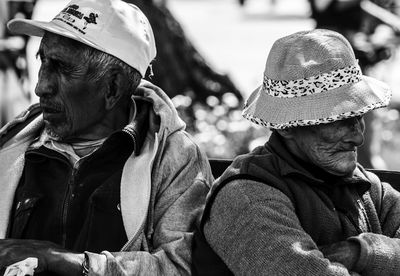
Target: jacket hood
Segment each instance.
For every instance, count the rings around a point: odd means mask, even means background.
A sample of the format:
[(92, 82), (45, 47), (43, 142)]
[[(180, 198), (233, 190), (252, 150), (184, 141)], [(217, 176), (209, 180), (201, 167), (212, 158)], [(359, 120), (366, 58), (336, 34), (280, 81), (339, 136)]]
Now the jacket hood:
[(160, 88), (147, 81), (143, 80), (131, 98), (136, 102), (142, 100), (150, 102), (155, 116), (150, 115), (150, 129), (155, 132), (168, 135), (178, 130), (185, 129), (186, 125), (183, 121), (179, 116), (171, 100), (165, 92)]

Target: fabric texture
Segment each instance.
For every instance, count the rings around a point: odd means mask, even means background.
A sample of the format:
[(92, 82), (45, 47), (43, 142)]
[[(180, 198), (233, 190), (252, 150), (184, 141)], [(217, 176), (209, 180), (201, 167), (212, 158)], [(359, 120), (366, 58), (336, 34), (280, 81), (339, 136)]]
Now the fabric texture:
[(134, 68), (144, 76), (149, 65), (156, 55), (156, 50), (155, 41), (152, 29), (148, 20), (138, 7), (120, 0), (71, 0), (66, 7), (49, 22), (38, 21), (26, 19), (15, 19), (10, 21), (7, 26), (13, 33), (42, 37), (45, 31), (50, 32), (73, 39), (116, 57), (123, 61)]
[(252, 93), (247, 100), (242, 114), (247, 119), (256, 124), (273, 129), (283, 129), (292, 127), (324, 124), (362, 115), (372, 110), (387, 106), (391, 97), (391, 90), (386, 84), (370, 77), (363, 76), (350, 44), (341, 34), (328, 30), (318, 29), (316, 30), (298, 32), (279, 39), (274, 43), (269, 53), (265, 67), (263, 84)]
[[(129, 240), (119, 252), (102, 251), (101, 255), (86, 251), (89, 261), (89, 275), (190, 275), (191, 243), (194, 225), (198, 222), (209, 186), (213, 179), (207, 158), (184, 130), (185, 126), (167, 95), (159, 88), (144, 81), (135, 92), (134, 100), (150, 102), (152, 107), (149, 113), (149, 129), (140, 152), (134, 151), (125, 164), (121, 179), (121, 210), (125, 231)], [(2, 192), (0, 196), (0, 237), (5, 239), (14, 193), (23, 170), (25, 151), (34, 139), (40, 134), (43, 127), (43, 120), (41, 115), (33, 120), (23, 129), (4, 144), (0, 150), (0, 188)], [(7, 131), (22, 121), (21, 117), (1, 130), (0, 137), (6, 135)]]
[[(211, 207), (210, 217), (205, 219), (204, 234), (212, 249), (216, 252), (235, 275), (353, 275), (358, 273), (364, 275), (394, 275), (400, 272), (399, 230), (400, 194), (387, 183), (381, 183), (376, 176), (358, 167), (353, 177), (344, 179), (339, 178), (331, 180), (326, 176), (310, 167), (303, 166), (287, 151), (278, 134), (274, 132), (266, 145), (258, 148), (248, 154), (238, 157), (219, 179), (214, 183), (208, 199), (225, 179), (233, 175), (245, 173), (260, 177), (265, 181), (237, 180), (233, 181), (221, 189)], [(331, 262), (325, 258), (318, 247), (344, 240), (350, 240), (360, 243), (361, 253), (353, 271), (348, 271), (342, 264)], [(380, 211), (375, 208), (380, 201)], [(383, 185), (381, 194), (378, 186)], [(377, 199), (380, 193), (383, 199)]]

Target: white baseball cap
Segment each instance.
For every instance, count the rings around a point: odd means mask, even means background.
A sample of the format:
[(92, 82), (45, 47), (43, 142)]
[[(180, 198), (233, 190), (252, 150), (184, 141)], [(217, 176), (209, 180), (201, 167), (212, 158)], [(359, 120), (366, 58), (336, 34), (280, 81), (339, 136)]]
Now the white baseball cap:
[(155, 41), (152, 29), (147, 18), (137, 6), (118, 0), (72, 0), (64, 9), (49, 22), (24, 19), (14, 19), (8, 22), (7, 26), (13, 33), (42, 37), (46, 31), (73, 39), (116, 57), (139, 71), (143, 77), (150, 63), (156, 57), (156, 50)]

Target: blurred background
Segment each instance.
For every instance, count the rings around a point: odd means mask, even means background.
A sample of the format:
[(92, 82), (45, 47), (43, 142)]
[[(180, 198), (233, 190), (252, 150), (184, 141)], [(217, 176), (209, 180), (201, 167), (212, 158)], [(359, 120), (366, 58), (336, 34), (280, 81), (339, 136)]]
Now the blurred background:
[[(128, 0), (140, 7), (150, 20), (154, 30), (159, 54), (153, 64), (153, 76), (146, 77), (164, 89), (171, 98), (195, 139), (206, 152), (209, 157), (228, 158), (247, 152), (256, 146), (265, 143), (271, 133), (266, 129), (254, 126), (240, 115), (245, 100), (262, 82), (264, 67), (269, 50), (276, 39), (300, 30), (310, 30), (317, 26), (336, 30), (346, 36), (353, 46), (364, 73), (387, 82), (393, 90), (393, 98), (389, 108), (376, 111), (366, 119), (368, 134), (366, 144), (360, 152), (361, 162), (367, 167), (400, 170), (400, 126), (399, 121), (400, 99), (400, 51), (400, 20), (398, 16), (398, 0), (363, 1), (357, 0), (133, 0)], [(10, 18), (21, 17), (42, 20), (50, 20), (69, 2), (64, 0), (0, 0), (0, 86), (0, 122), (2, 126), (27, 106), (38, 100), (33, 93), (40, 63), (35, 57), (40, 39), (13, 36), (3, 27)]]

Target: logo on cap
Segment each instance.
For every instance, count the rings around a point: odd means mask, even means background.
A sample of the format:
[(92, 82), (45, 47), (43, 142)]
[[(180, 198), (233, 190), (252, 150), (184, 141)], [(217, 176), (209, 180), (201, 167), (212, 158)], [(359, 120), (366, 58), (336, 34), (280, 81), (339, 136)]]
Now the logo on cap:
[(86, 22), (85, 21), (85, 25), (84, 29), (86, 28), (88, 24), (97, 24), (96, 19), (98, 16), (98, 14), (92, 13), (90, 13), (88, 17), (86, 16), (83, 17)]
[(84, 11), (80, 10), (79, 6), (75, 4), (68, 6), (61, 11), (53, 20), (58, 20), (72, 27), (78, 31), (83, 34), (86, 34), (85, 30), (89, 24), (97, 24), (97, 18), (99, 17), (98, 13), (90, 11), (85, 14)]

